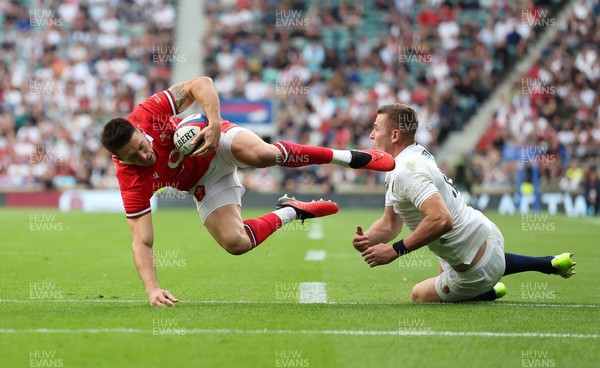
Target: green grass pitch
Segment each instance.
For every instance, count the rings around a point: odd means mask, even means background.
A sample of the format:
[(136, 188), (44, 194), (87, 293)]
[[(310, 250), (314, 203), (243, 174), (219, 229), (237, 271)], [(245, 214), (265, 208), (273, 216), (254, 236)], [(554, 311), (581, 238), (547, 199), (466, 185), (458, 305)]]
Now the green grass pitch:
[[(410, 303), (410, 288), (419, 281), (437, 274), (438, 261), (427, 248), (389, 265), (370, 270), (350, 244), (356, 225), (369, 226), (381, 212), (343, 209), (336, 216), (288, 225), (252, 252), (241, 256), (228, 255), (210, 237), (193, 210), (160, 210), (153, 214), (159, 283), (182, 300), (175, 308), (150, 308), (132, 261), (129, 229), (123, 214), (64, 213), (46, 210), (0, 210), (1, 237), (0, 244), (0, 367), (368, 367), (598, 367), (600, 363), (600, 277), (599, 220), (544, 216), (531, 217), (488, 215), (500, 226), (506, 241), (506, 251), (531, 255), (552, 255), (567, 251), (575, 252), (577, 274), (569, 280), (537, 273), (524, 273), (503, 278), (509, 292), (501, 301), (455, 305), (430, 304), (418, 305)], [(327, 303), (298, 303), (305, 282), (324, 282)], [(325, 260), (309, 261), (304, 259), (309, 250), (325, 250)], [(265, 211), (244, 209), (244, 217), (258, 216)]]

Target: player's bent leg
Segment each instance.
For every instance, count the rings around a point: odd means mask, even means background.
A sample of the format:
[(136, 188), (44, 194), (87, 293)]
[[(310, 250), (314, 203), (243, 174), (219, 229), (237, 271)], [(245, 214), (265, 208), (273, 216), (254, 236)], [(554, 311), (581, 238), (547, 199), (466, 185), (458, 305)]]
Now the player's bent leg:
[(244, 129), (238, 133), (233, 139), (231, 145), (231, 152), (236, 160), (247, 166), (258, 168), (262, 168), (274, 166), (278, 163), (280, 152), (275, 146), (265, 142), (253, 132)]
[(300, 167), (309, 165), (332, 164), (358, 169), (365, 169), (379, 171), (390, 171), (394, 169), (395, 162), (392, 156), (384, 151), (374, 150), (333, 150), (328, 148), (302, 145), (296, 143), (283, 141), (269, 144), (252, 132), (242, 127), (235, 127), (223, 133), (219, 147), (219, 152), (224, 156), (226, 161), (238, 167), (249, 167), (263, 168), (277, 165), (285, 167)]
[(378, 171), (390, 171), (394, 169), (395, 162), (392, 156), (385, 152), (377, 150), (333, 150), (328, 148), (302, 145), (285, 141), (268, 144), (251, 131), (244, 129), (232, 131), (231, 143), (226, 139), (223, 144), (231, 144), (231, 153), (239, 167), (247, 166), (262, 168), (277, 165), (285, 167), (300, 167), (309, 165), (334, 164), (357, 169), (366, 169)]
[(437, 277), (433, 277), (425, 280), (415, 285), (412, 289), (411, 294), (411, 298), (412, 302), (442, 302), (444, 301), (440, 296), (436, 290), (435, 284)]
[(241, 210), (238, 204), (228, 204), (215, 209), (206, 219), (204, 224), (211, 235), (228, 253), (235, 255), (240, 255), (250, 251), (253, 247), (250, 239), (245, 230), (241, 215)]
[(486, 300), (494, 300), (502, 296), (506, 293), (506, 289), (503, 284), (499, 282), (505, 270), (505, 262), (502, 238), (495, 227), (484, 244), (485, 250), (483, 255), (472, 267), (465, 271), (459, 272), (451, 268), (445, 268), (443, 273), (439, 275), (436, 281), (435, 286), (439, 296), (446, 302), (456, 302)]

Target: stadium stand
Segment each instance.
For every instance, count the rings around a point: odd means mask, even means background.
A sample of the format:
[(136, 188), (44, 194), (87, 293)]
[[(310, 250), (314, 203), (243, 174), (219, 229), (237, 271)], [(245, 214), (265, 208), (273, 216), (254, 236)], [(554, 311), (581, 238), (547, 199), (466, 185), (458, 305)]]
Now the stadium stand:
[(113, 188), (117, 186), (110, 155), (100, 147), (99, 132), (104, 123), (111, 117), (128, 114), (136, 104), (154, 92), (168, 87), (171, 79), (171, 66), (155, 56), (162, 48), (172, 44), (175, 21), (174, 5), (160, 1), (106, 2), (89, 1), (67, 2), (53, 1), (12, 1), (0, 3), (0, 37), (2, 48), (0, 65), (0, 187), (18, 189), (67, 188), (78, 187)]
[[(296, 0), (288, 2), (208, 1), (205, 8), (206, 22), (204, 71), (213, 78), (222, 98), (270, 99), (276, 102), (276, 136), (265, 138), (340, 148), (369, 148), (368, 135), (377, 105), (399, 101), (416, 107), (423, 123), (416, 139), (434, 152), (451, 131), (459, 130), (541, 31), (523, 25), (522, 14), (541, 8), (556, 14), (562, 3), (551, 0), (547, 6), (532, 3), (449, 1), (331, 1), (323, 2)], [(137, 102), (172, 83), (172, 63), (159, 57), (174, 41), (176, 1), (135, 0), (128, 7), (121, 3), (42, 1), (43, 7), (33, 0), (24, 2), (13, 1), (2, 4), (0, 38), (3, 50), (0, 69), (0, 187), (26, 189), (87, 187), (92, 188), (113, 188), (117, 186), (110, 157), (98, 144), (99, 131), (106, 120), (114, 115), (126, 115)], [(271, 169), (242, 173), (245, 186), (254, 191), (380, 191), (383, 175), (325, 166), (298, 170)], [(492, 183), (490, 171), (502, 179), (513, 175), (509, 168), (499, 170), (477, 167), (478, 155), (469, 162), (465, 177)], [(483, 148), (478, 154), (494, 159), (494, 153)], [(494, 124), (489, 131), (504, 133)]]
[(597, 92), (600, 86), (600, 68), (598, 62), (598, 41), (600, 5), (597, 1), (577, 3), (565, 27), (559, 29), (556, 37), (515, 85), (510, 94), (495, 112), (494, 117), (487, 132), (481, 139), (476, 150), (468, 159), (470, 183), (479, 183), (482, 188), (474, 188), (475, 191), (488, 192), (496, 189), (512, 192), (516, 189), (519, 166), (531, 166), (526, 153), (533, 148), (538, 149), (542, 192), (548, 191), (578, 193), (584, 193), (591, 214), (598, 213), (598, 161), (600, 150), (600, 99)]
[[(307, 144), (364, 148), (370, 145), (368, 135), (377, 105), (399, 101), (416, 106), (424, 124), (417, 137), (418, 141), (433, 150), (443, 142), (450, 131), (458, 130), (526, 49), (527, 42), (535, 40), (536, 33), (521, 22), (523, 12), (535, 6), (528, 4), (522, 5), (499, 2), (463, 4), (456, 1), (422, 5), (409, 1), (388, 2), (352, 1), (314, 2), (296, 1), (283, 11), (276, 2), (266, 2), (262, 8), (250, 10), (248, 2), (226, 3), (211, 1), (206, 12), (213, 23), (205, 39), (205, 47), (211, 51), (205, 62), (206, 70), (214, 79), (220, 92), (227, 97), (272, 98), (278, 101), (277, 139), (292, 140)], [(360, 189), (373, 188), (382, 180), (380, 175), (326, 167), (284, 171), (281, 182), (291, 190), (316, 184), (320, 190), (334, 188), (340, 192), (355, 187), (344, 183), (367, 184)], [(246, 186), (258, 189), (252, 182), (259, 182), (246, 177)], [(271, 170), (270, 181), (282, 171)], [(559, 7), (553, 3), (547, 10), (554, 12)]]

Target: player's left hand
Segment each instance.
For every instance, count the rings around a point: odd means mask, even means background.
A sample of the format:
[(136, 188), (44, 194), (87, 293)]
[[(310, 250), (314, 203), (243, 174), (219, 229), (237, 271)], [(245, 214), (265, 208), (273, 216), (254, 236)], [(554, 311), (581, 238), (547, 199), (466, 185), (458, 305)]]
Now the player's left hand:
[(168, 307), (173, 307), (175, 302), (176, 303), (180, 301), (172, 295), (170, 291), (161, 289), (157, 289), (148, 293), (149, 302), (151, 306), (163, 307), (167, 306)]
[(366, 234), (365, 235), (361, 226), (357, 226), (357, 230), (353, 239), (353, 245), (356, 250), (362, 253), (363, 252), (371, 245), (370, 241), (367, 235)]
[(368, 263), (370, 267), (374, 267), (387, 264), (399, 257), (398, 253), (390, 246), (384, 243), (380, 243), (370, 247), (361, 254), (366, 263)]
[(199, 156), (203, 157), (207, 156), (216, 149), (219, 145), (221, 135), (221, 131), (220, 126), (214, 125), (209, 124), (206, 128), (202, 129), (196, 138), (196, 142), (204, 140), (203, 144), (190, 156)]

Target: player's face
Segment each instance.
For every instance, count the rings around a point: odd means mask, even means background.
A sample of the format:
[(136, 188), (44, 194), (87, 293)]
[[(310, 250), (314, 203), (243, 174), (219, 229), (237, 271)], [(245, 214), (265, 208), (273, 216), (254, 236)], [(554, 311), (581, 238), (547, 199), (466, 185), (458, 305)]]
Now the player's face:
[(152, 148), (150, 143), (141, 130), (136, 130), (128, 144), (116, 152), (116, 156), (125, 164), (144, 166), (153, 166), (156, 162), (156, 155)]
[(389, 122), (387, 120), (387, 114), (378, 114), (374, 123), (373, 124), (373, 129), (370, 135), (370, 138), (372, 141), (373, 148), (377, 149), (382, 150), (391, 154), (392, 153), (393, 143), (392, 139), (393, 137)]

